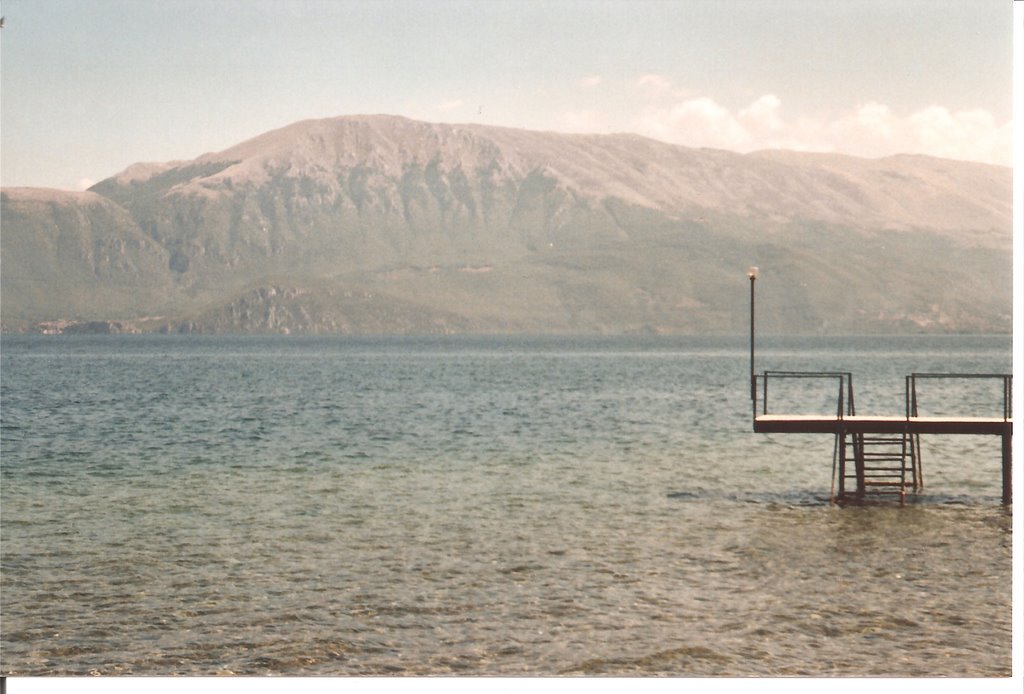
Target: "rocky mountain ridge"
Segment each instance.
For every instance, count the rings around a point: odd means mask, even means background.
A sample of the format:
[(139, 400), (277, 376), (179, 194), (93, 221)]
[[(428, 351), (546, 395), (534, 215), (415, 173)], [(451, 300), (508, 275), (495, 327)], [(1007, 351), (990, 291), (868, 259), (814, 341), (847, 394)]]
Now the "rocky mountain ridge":
[(1010, 325), (1012, 207), (1010, 169), (912, 155), (876, 159), (777, 151), (743, 154), (670, 145), (632, 135), (566, 135), (473, 125), (429, 124), (392, 116), (355, 116), (296, 123), (189, 161), (135, 165), (81, 193), (12, 188), (2, 192), (2, 316), (4, 330), (40, 330), (39, 325), (104, 325), (130, 331), (378, 333), (471, 332), (742, 332), (746, 314), (744, 267), (757, 263), (765, 269), (763, 325), (778, 332), (1006, 332)]

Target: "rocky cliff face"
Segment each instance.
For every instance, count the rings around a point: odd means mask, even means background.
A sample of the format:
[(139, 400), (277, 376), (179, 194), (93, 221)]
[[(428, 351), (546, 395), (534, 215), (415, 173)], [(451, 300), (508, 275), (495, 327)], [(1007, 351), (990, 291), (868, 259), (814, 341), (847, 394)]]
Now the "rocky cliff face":
[(134, 166), (80, 194), (20, 189), (3, 192), (3, 321), (7, 329), (25, 329), (44, 320), (123, 321), (144, 330), (315, 332), (741, 332), (746, 318), (744, 267), (757, 263), (764, 269), (762, 325), (779, 332), (1004, 331), (1011, 327), (1011, 175), (1006, 168), (911, 156), (871, 159), (774, 151), (748, 155), (677, 147), (630, 135), (586, 136), (416, 122), (396, 117), (372, 116), (301, 122), (191, 161)]
[(100, 306), (112, 316), (131, 315), (163, 305), (165, 296), (174, 291), (173, 279), (168, 269), (168, 253), (162, 245), (141, 231), (133, 218), (124, 208), (98, 194), (21, 188), (4, 190), (0, 196), (2, 201), (0, 245), (3, 261), (0, 277), (3, 319), (5, 323), (22, 319), (33, 321), (71, 316), (101, 316)]

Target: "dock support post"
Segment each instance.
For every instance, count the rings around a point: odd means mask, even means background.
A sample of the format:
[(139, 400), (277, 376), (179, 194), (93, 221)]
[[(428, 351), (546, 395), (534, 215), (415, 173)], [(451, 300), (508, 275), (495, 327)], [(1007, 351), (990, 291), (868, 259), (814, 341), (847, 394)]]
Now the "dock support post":
[(866, 492), (865, 462), (864, 451), (864, 435), (861, 433), (856, 433), (851, 435), (854, 447), (855, 465), (855, 470), (857, 485), (857, 494), (858, 500), (863, 500)]
[(838, 447), (838, 484), (839, 488), (838, 497), (841, 500), (845, 500), (846, 453), (846, 437), (845, 432), (841, 431), (836, 434), (836, 444)]
[(1002, 435), (1002, 503), (1008, 505), (1012, 503), (1012, 435), (1009, 431), (1005, 431)]

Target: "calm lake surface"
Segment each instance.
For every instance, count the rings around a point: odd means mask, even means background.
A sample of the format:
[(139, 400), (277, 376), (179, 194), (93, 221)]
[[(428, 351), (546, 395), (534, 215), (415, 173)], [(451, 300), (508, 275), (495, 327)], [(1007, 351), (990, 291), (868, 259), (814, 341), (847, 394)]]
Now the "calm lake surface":
[[(922, 437), (925, 490), (905, 504), (830, 506), (833, 440), (829, 437), (751, 433), (748, 346), (744, 338), (492, 338), (404, 339), (106, 336), (4, 336), (1, 347), (2, 674), (565, 675), (1009, 676), (1011, 667), (1011, 513), (1000, 504), (1000, 445), (998, 437)], [(860, 414), (903, 414), (904, 376), (912, 372), (1011, 372), (1011, 338), (997, 337), (762, 339), (757, 369), (851, 370)], [(927, 393), (929, 406), (980, 414), (1001, 414), (1001, 389), (971, 393), (940, 384)]]

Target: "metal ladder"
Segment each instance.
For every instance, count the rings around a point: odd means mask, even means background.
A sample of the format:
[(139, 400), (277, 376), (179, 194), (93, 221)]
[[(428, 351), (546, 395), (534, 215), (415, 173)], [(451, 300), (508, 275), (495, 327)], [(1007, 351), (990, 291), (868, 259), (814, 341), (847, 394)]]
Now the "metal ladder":
[[(839, 499), (853, 498), (862, 499), (868, 494), (898, 496), (901, 504), (905, 499), (908, 487), (916, 492), (923, 486), (920, 461), (920, 435), (907, 433), (877, 434), (856, 433), (843, 431), (835, 436), (833, 468), (833, 488), (832, 499), (836, 498), (834, 486), (837, 471), (839, 482)], [(852, 417), (855, 413), (852, 379), (849, 378), (846, 411)], [(842, 413), (842, 390), (841, 386), (839, 412)], [(908, 394), (908, 415), (910, 411), (910, 398)], [(916, 416), (916, 400), (913, 407)]]
[(850, 433), (837, 435), (837, 445), (842, 447), (840, 497), (849, 497), (848, 484), (858, 499), (870, 494), (897, 496), (903, 502), (908, 488), (917, 491), (921, 485), (919, 470), (919, 443), (917, 436), (905, 433), (877, 434)]

